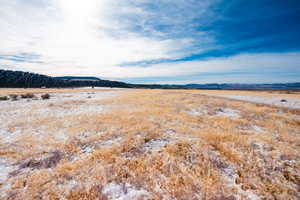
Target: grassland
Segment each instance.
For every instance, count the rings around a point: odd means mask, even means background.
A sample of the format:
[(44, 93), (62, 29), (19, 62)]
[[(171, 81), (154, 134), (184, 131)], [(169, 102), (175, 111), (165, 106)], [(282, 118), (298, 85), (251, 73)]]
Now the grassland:
[[(0, 95), (19, 94), (30, 92), (38, 96), (46, 92), (51, 94), (50, 100), (37, 100), (20, 99), (16, 101), (0, 101), (0, 199), (7, 199), (146, 199), (190, 199), (217, 200), (278, 199), (287, 200), (300, 199), (300, 110), (291, 107), (249, 102), (216, 96), (216, 91), (209, 92), (197, 90), (146, 90), (122, 89), (118, 90), (102, 89), (55, 89), (51, 90), (1, 89)], [(252, 92), (251, 94), (271, 98), (300, 99), (298, 92), (290, 94)], [(236, 95), (247, 95), (240, 91), (230, 91)]]

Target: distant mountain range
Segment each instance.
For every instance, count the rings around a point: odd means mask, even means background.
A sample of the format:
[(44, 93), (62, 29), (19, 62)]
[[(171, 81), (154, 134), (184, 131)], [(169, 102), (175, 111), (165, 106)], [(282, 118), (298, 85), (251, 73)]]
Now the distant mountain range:
[(225, 89), (233, 90), (231, 89), (240, 90), (300, 90), (300, 82), (296, 83), (284, 83), (264, 84), (191, 84), (183, 85), (189, 88), (202, 89), (220, 89), (227, 90)]
[(58, 87), (106, 87), (129, 88), (140, 88), (163, 89), (215, 89), (226, 90), (224, 89), (233, 90), (300, 90), (300, 83), (288, 83), (266, 84), (198, 84), (176, 85), (170, 85), (148, 84), (133, 84), (115, 81), (105, 80), (95, 77), (72, 76), (68, 76), (54, 77), (32, 73), (19, 71), (1, 70), (0, 68), (0, 87), (17, 88), (36, 88), (45, 87), (49, 88)]

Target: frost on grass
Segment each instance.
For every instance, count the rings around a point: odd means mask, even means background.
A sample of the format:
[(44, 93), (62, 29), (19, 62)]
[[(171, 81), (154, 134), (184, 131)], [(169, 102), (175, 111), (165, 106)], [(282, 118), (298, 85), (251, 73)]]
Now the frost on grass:
[(234, 118), (239, 118), (240, 116), (239, 112), (240, 111), (229, 108), (221, 108), (217, 109), (216, 113), (218, 116), (222, 116)]
[(253, 125), (254, 124), (250, 125), (246, 125), (240, 126), (238, 127), (239, 131), (243, 132), (241, 133), (246, 135), (249, 134), (249, 135), (256, 134), (261, 134), (265, 133), (265, 132), (264, 128), (261, 127), (257, 125)]
[(46, 101), (41, 100), (0, 102), (4, 112), (0, 113), (0, 189), (0, 198), (7, 199), (13, 194), (19, 199), (36, 199), (30, 194), (37, 194), (48, 199), (139, 199), (201, 199), (216, 200), (299, 199), (299, 169), (300, 124), (299, 111), (286, 111), (278, 112), (278, 108), (263, 105), (206, 96), (197, 93), (200, 91), (152, 90), (129, 90), (125, 95), (115, 98), (97, 101), (103, 93), (77, 93), (51, 94), (52, 98)]
[(0, 188), (1, 186), (1, 185), (5, 183), (5, 182), (9, 177), (10, 173), (11, 173), (17, 168), (12, 164), (14, 163), (12, 163), (7, 160), (0, 158)]
[(189, 113), (190, 114), (196, 116), (204, 116), (208, 115), (208, 111), (204, 108), (194, 108), (190, 110)]
[[(0, 123), (0, 143), (14, 143), (23, 135), (25, 130), (33, 135), (40, 136), (39, 132), (44, 132), (43, 127), (44, 124), (38, 125), (39, 121), (49, 118), (49, 120), (58, 120), (64, 123), (64, 128), (68, 128), (72, 126), (72, 122), (64, 120), (67, 117), (87, 115), (102, 113), (108, 109), (104, 106), (94, 101), (114, 96), (113, 92), (106, 91), (106, 92), (97, 93), (93, 94), (93, 100), (86, 100), (86, 93), (71, 93), (71, 98), (69, 95), (58, 93), (51, 94), (52, 98), (46, 101), (40, 100), (36, 100), (28, 102), (24, 99), (17, 101), (0, 102), (1, 111), (0, 114), (0, 122), (6, 122), (4, 123)], [(65, 134), (65, 130), (59, 129), (53, 136), (59, 140), (66, 141), (68, 137)], [(37, 124), (30, 125), (30, 122), (34, 122), (35, 120)], [(39, 126), (37, 130), (33, 126)], [(45, 125), (46, 129), (47, 125)]]
[(161, 150), (162, 148), (166, 147), (166, 146), (169, 142), (169, 140), (165, 139), (153, 139), (144, 144), (143, 149), (146, 152), (157, 152)]
[(200, 108), (193, 108), (188, 112), (190, 115), (197, 116), (207, 117), (210, 118), (216, 116), (221, 116), (233, 118), (239, 118), (240, 116), (240, 111), (230, 108), (219, 108), (215, 110), (211, 109), (213, 108), (202, 107)]
[(139, 189), (133, 186), (128, 183), (119, 183), (121, 184), (113, 183), (109, 183), (109, 184), (105, 186), (102, 190), (102, 193), (107, 196), (108, 199), (111, 200), (143, 200), (150, 199), (150, 195), (149, 194), (146, 190), (142, 189)]
[(239, 183), (238, 184), (236, 180), (239, 178), (239, 175), (236, 168), (234, 164), (224, 160), (220, 154), (220, 153), (215, 151), (211, 151), (210, 154), (210, 158), (214, 167), (215, 167), (221, 171), (221, 177), (226, 185), (227, 185), (227, 187), (234, 191), (235, 191), (235, 195), (229, 196), (231, 197), (227, 199), (241, 199), (238, 197), (242, 197), (242, 199), (252, 200), (256, 200), (260, 199), (258, 195), (252, 190), (250, 189), (246, 189), (248, 190), (243, 189), (243, 185)]

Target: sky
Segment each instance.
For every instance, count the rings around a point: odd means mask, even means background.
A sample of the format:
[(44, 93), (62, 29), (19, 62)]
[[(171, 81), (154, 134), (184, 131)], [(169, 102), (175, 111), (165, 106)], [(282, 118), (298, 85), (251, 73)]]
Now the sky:
[(27, 71), (54, 76), (70, 75), (75, 76), (94, 76), (106, 79), (124, 81), (132, 83), (155, 83), (174, 84), (197, 83), (263, 83), (300, 82), (300, 0), (161, 0), (0, 0), (0, 69)]

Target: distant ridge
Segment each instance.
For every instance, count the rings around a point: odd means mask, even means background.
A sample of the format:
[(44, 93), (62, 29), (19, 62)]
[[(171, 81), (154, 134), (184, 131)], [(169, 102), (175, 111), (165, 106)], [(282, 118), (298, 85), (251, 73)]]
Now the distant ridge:
[(96, 77), (92, 77), (78, 76), (61, 76), (59, 77), (53, 77), (55, 78), (63, 80), (66, 80), (71, 81), (69, 80), (76, 81), (100, 81), (101, 79)]
[(127, 88), (138, 88), (161, 89), (205, 89), (228, 90), (295, 90), (300, 91), (300, 82), (292, 83), (286, 83), (264, 84), (219, 84), (215, 83), (211, 84), (197, 84), (175, 85), (146, 84), (131, 84), (117, 81), (103, 80), (96, 77), (67, 76), (55, 77), (48, 76), (34, 73), (18, 71), (2, 70), (0, 68), (0, 88), (38, 88), (45, 87), (49, 88), (70, 87), (104, 87)]
[(180, 89), (185, 88), (182, 86), (166, 86), (154, 84), (153, 85), (137, 84), (132, 84), (116, 81), (104, 80), (94, 77), (84, 77), (70, 76), (54, 77), (33, 73), (20, 71), (0, 70), (0, 88), (39, 88), (44, 87), (51, 88), (74, 87), (100, 87), (123, 88), (146, 88), (153, 89), (158, 88), (165, 89), (163, 88), (174, 89)]
[(283, 83), (263, 84), (219, 84), (215, 83), (211, 84), (191, 84), (183, 85), (189, 88), (200, 89), (207, 89), (232, 90), (300, 90), (300, 82), (296, 82), (294, 83)]
[(58, 87), (85, 87), (89, 86), (94, 87), (111, 87), (128, 88), (132, 88), (133, 85), (121, 82), (105, 80), (97, 79), (93, 77), (88, 77), (91, 79), (86, 80), (78, 78), (74, 79), (69, 79), (57, 78), (39, 74), (27, 72), (18, 71), (2, 70), (0, 68), (0, 87), (17, 88), (36, 88), (45, 87), (49, 88)]

